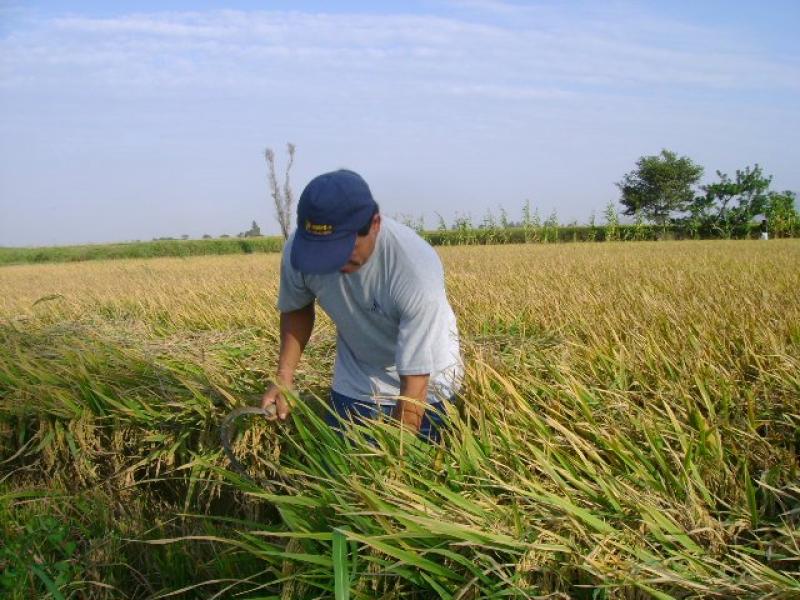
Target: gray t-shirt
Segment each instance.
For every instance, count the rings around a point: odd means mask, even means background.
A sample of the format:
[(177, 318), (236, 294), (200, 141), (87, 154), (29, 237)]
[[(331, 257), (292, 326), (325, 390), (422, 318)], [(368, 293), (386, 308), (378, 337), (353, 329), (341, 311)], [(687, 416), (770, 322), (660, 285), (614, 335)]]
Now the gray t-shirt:
[(334, 371), (333, 390), (354, 399), (391, 404), (400, 391), (400, 375), (429, 374), (428, 402), (435, 403), (458, 392), (463, 375), (463, 364), (460, 356), (458, 331), (455, 316), (446, 297), (442, 264), (433, 248), (408, 227), (383, 216), (373, 254), (358, 271), (350, 274), (335, 273), (322, 275), (304, 274), (292, 268), (289, 258), (294, 236), (290, 236), (283, 253), (278, 308), (282, 313), (299, 309), (316, 300), (337, 327), (337, 352)]

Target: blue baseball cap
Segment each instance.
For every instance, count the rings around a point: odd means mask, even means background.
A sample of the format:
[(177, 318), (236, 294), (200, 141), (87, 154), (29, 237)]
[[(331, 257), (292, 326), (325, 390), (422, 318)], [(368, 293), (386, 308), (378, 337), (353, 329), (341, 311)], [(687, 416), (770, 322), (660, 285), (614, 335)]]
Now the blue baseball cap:
[(297, 227), (291, 250), (290, 259), (293, 268), (306, 274), (323, 274), (336, 272), (346, 264), (355, 246), (357, 232), (368, 224), (378, 207), (367, 184), (361, 176), (350, 170), (339, 170), (320, 175), (311, 180), (300, 195), (297, 211)]

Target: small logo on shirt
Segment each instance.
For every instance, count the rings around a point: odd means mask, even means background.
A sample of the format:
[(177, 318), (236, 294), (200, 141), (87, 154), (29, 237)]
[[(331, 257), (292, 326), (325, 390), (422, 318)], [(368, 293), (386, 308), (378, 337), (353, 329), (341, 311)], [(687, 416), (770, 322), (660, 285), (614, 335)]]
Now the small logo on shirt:
[(375, 300), (374, 300), (371, 308), (369, 309), (373, 312), (381, 312), (381, 308), (377, 301)]

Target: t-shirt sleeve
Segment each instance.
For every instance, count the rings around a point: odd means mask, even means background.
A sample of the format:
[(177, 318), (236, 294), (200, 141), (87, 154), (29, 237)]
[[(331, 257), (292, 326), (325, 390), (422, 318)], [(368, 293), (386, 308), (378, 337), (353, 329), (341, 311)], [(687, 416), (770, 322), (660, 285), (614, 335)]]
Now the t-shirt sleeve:
[(446, 316), (440, 313), (446, 306), (438, 296), (429, 292), (416, 292), (407, 297), (400, 307), (400, 317), (397, 348), (396, 353), (396, 367), (399, 375), (418, 375), (429, 374), (434, 371), (435, 364), (433, 350), (436, 324)]
[(289, 258), (290, 249), (288, 243), (282, 257), (280, 273), (280, 282), (278, 298), (278, 310), (282, 312), (288, 312), (300, 309), (312, 303), (315, 298), (314, 294), (308, 288), (305, 283), (302, 273), (292, 268)]

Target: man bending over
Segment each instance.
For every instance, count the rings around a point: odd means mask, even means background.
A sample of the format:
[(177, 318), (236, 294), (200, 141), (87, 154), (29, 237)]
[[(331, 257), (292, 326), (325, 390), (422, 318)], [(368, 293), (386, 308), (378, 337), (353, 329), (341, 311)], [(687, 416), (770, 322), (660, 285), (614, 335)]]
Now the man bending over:
[[(276, 382), (265, 391), (261, 407), (276, 404), (278, 419), (286, 419), (290, 409), (280, 389), (292, 389), (295, 370), (315, 324), (315, 299), (336, 325), (337, 347), (331, 396), (332, 411), (346, 419), (359, 419), (390, 415), (424, 438), (438, 439), (439, 411), (426, 410), (452, 398), (458, 390), (463, 374), (456, 320), (446, 296), (442, 264), (434, 249), (411, 229), (381, 215), (367, 183), (353, 171), (339, 170), (315, 177), (302, 192), (297, 209), (297, 230), (288, 238), (282, 257), (278, 306), (280, 313), (280, 349)], [(329, 414), (327, 423), (337, 427), (338, 421)]]

